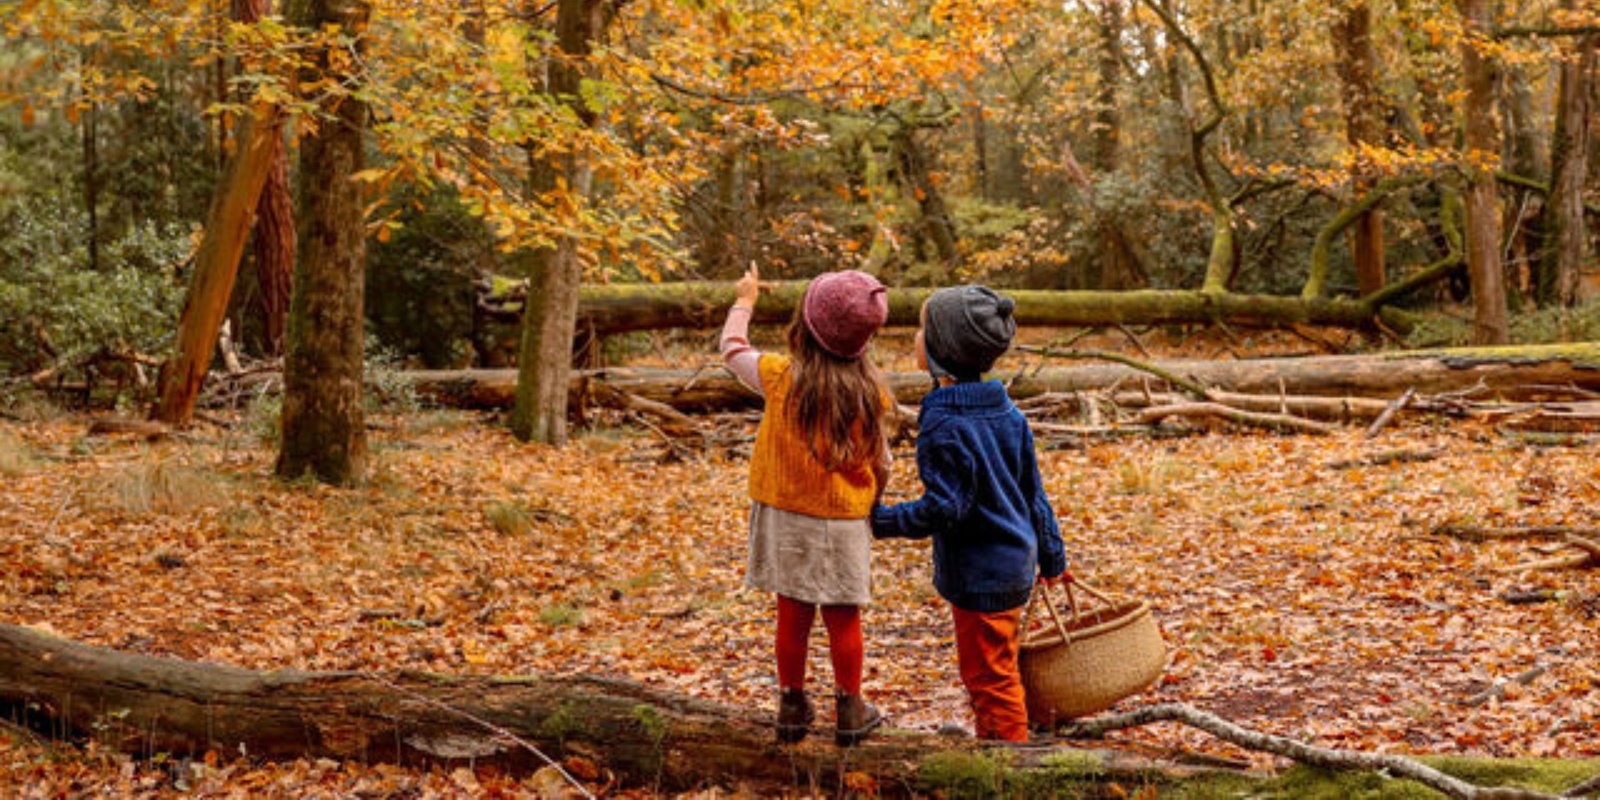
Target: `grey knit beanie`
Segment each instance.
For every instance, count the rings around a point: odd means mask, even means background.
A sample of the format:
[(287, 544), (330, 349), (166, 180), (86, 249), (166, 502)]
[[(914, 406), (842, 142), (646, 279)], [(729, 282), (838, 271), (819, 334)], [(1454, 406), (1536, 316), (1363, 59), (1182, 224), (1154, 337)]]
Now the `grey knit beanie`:
[(935, 378), (950, 376), (959, 381), (977, 380), (1009, 349), (1016, 330), (1014, 317), (1015, 301), (983, 286), (970, 285), (937, 290), (929, 297), (924, 308), (924, 347), (930, 371)]

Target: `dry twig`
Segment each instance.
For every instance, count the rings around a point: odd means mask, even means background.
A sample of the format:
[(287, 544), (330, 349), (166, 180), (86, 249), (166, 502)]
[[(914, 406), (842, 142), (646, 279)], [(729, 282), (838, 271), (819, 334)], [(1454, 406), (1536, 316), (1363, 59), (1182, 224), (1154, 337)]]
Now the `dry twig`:
[(1124, 713), (1083, 720), (1066, 727), (1062, 732), (1066, 737), (1099, 738), (1107, 732), (1165, 721), (1180, 722), (1242, 747), (1283, 756), (1307, 764), (1331, 769), (1379, 771), (1418, 782), (1451, 797), (1466, 800), (1553, 800), (1556, 796), (1537, 791), (1512, 787), (1480, 787), (1447, 774), (1420, 762), (1397, 755), (1322, 748), (1280, 736), (1254, 731), (1212, 714), (1181, 704), (1170, 703), (1150, 706)]

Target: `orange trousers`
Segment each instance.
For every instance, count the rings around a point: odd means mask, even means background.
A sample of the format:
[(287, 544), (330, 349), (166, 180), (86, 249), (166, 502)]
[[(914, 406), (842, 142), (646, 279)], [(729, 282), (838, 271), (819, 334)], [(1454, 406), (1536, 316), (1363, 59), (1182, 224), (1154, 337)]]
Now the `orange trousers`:
[(1029, 734), (1024, 690), (1018, 665), (1021, 608), (998, 612), (980, 612), (966, 611), (952, 606), (960, 676), (967, 691), (976, 722), (976, 735), (981, 739), (1016, 741), (1027, 741)]

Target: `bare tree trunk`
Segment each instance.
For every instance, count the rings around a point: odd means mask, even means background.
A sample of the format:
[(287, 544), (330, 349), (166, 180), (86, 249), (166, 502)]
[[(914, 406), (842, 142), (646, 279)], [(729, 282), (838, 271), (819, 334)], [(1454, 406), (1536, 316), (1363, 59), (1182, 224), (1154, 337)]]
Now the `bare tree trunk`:
[[(86, 106), (81, 117), (81, 133), (84, 164), (83, 171), (83, 184), (87, 226), (86, 233), (90, 271), (98, 271), (100, 266), (99, 249), (100, 230), (99, 225), (98, 103), (94, 98), (86, 97)], [(86, 60), (94, 58), (98, 51), (98, 45), (86, 45), (86, 52), (80, 57)]]
[(158, 379), (158, 396), (150, 417), (176, 426), (188, 422), (215, 349), (218, 332), (226, 311), (249, 230), (251, 215), (261, 195), (273, 154), (282, 149), (278, 141), (280, 109), (261, 104), (238, 122), (235, 151), (230, 155), (207, 216), (204, 232), (195, 260), (177, 335), (176, 352), (163, 363)]
[[(309, 472), (326, 483), (345, 485), (364, 478), (367, 454), (362, 403), (364, 340), (364, 270), (365, 248), (364, 210), (360, 189), (352, 177), (364, 167), (363, 138), (368, 107), (353, 95), (325, 101), (317, 130), (301, 139), (299, 182), (301, 235), (288, 324), (281, 443), (275, 471), (281, 477), (295, 479)], [(365, 30), (370, 8), (360, 0), (291, 0), (287, 7), (290, 23), (311, 29), (334, 23), (358, 38)], [(330, 69), (332, 55), (324, 50), (313, 57), (319, 69)]]
[[(282, 354), (296, 244), (292, 200), (288, 179), (288, 159), (280, 128), (272, 132), (278, 148), (273, 157), (256, 209), (255, 234), (252, 243), (257, 282), (261, 295), (264, 342), (267, 355), (276, 356)], [(234, 0), (234, 15), (240, 22), (255, 23), (270, 13), (271, 0)]]
[[(1096, 128), (1094, 134), (1094, 168), (1098, 174), (1114, 174), (1120, 167), (1122, 120), (1117, 100), (1123, 77), (1124, 56), (1122, 46), (1125, 24), (1123, 0), (1101, 0), (1099, 9), (1100, 45), (1097, 68), (1100, 83), (1096, 95)], [(1148, 278), (1127, 234), (1117, 217), (1097, 212), (1096, 228), (1098, 235), (1096, 268), (1098, 273), (1090, 283), (1088, 288), (1113, 290), (1138, 288), (1147, 285)], [(1091, 198), (1092, 184), (1085, 180), (1083, 187), (1086, 200)]]
[(1211, 64), (1200, 47), (1183, 27), (1167, 5), (1159, 0), (1145, 0), (1145, 5), (1160, 18), (1167, 31), (1191, 57), (1200, 75), (1212, 112), (1200, 122), (1190, 117), (1188, 147), (1191, 166), (1205, 192), (1213, 223), (1212, 238), (1201, 292), (1221, 294), (1227, 292), (1234, 275), (1238, 252), (1236, 243), (1235, 216), (1231, 201), (1223, 192), (1211, 173), (1205, 143), (1230, 114), (1218, 90)]
[[(1350, 7), (1341, 21), (1334, 26), (1335, 38), (1344, 49), (1340, 71), (1349, 146), (1357, 153), (1352, 168), (1352, 180), (1357, 198), (1367, 194), (1375, 183), (1369, 158), (1362, 155), (1362, 148), (1381, 146), (1383, 136), (1382, 121), (1382, 99), (1376, 85), (1375, 75), (1377, 56), (1372, 39), (1372, 12), (1369, 3), (1361, 2)], [(1362, 212), (1354, 222), (1352, 249), (1359, 295), (1367, 296), (1381, 289), (1386, 281), (1386, 274), (1382, 210), (1375, 206)]]
[[(567, 396), (582, 269), (574, 240), (565, 236), (556, 243), (532, 255), (529, 295), (519, 350), (519, 387), (509, 426), (519, 440), (561, 444), (567, 442)], [(599, 0), (558, 0), (556, 31), (558, 55), (545, 66), (550, 93), (578, 104), (574, 109), (585, 124), (594, 124), (593, 114), (578, 101), (585, 60), (606, 25), (607, 5)], [(539, 196), (565, 183), (566, 191), (586, 195), (591, 175), (577, 154), (569, 152), (550, 157), (530, 154), (529, 196)]]
[[(1590, 114), (1591, 92), (1600, 37), (1592, 35), (1580, 38), (1571, 57), (1561, 62), (1555, 126), (1551, 150), (1552, 189), (1545, 207), (1547, 245), (1551, 251), (1541, 261), (1537, 294), (1542, 304), (1576, 305), (1578, 298), (1578, 278), (1588, 256), (1588, 238), (1583, 201), (1591, 132)], [(1575, 0), (1566, 0), (1563, 5), (1572, 9)]]
[(1498, 128), (1494, 116), (1495, 66), (1482, 50), (1483, 38), (1492, 25), (1491, 0), (1458, 0), (1466, 32), (1462, 46), (1463, 70), (1467, 93), (1464, 109), (1464, 155), (1470, 183), (1468, 191), (1466, 251), (1474, 309), (1474, 340), (1480, 344), (1501, 344), (1509, 341), (1505, 278), (1500, 248), (1501, 228), (1497, 186), (1493, 166), (1498, 153)]
[(292, 194), (289, 187), (287, 151), (283, 144), (281, 127), (272, 132), (277, 148), (257, 207), (255, 233), (253, 240), (254, 261), (262, 305), (263, 327), (266, 354), (272, 356), (282, 355), (291, 295), (295, 253), (297, 246)]
[(927, 153), (917, 138), (920, 126), (908, 122), (897, 130), (893, 138), (893, 155), (907, 189), (917, 203), (921, 214), (921, 227), (933, 245), (938, 262), (948, 268), (958, 265), (960, 256), (953, 224), (942, 194), (932, 177)]

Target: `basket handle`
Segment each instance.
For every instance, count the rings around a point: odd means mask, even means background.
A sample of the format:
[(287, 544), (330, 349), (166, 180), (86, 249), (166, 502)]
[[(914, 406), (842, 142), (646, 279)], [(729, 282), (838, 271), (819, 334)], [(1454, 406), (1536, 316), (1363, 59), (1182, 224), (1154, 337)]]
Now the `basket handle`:
[[(1027, 632), (1029, 619), (1034, 606), (1041, 598), (1055, 628), (1064, 642), (1069, 643), (1074, 639), (1062, 620), (1050, 596), (1049, 584), (1045, 584), (1040, 590), (1033, 593), (1022, 617), (1021, 630)], [(1063, 588), (1067, 598), (1072, 620), (1076, 620), (1081, 613), (1077, 597), (1074, 593), (1074, 586), (1079, 587), (1096, 599), (1108, 606), (1116, 604), (1113, 598), (1078, 579), (1060, 583)]]
[[(1021, 630), (1025, 631), (1029, 629), (1029, 618), (1033, 611), (1034, 606), (1042, 600), (1045, 607), (1057, 632), (1062, 638), (1062, 642), (1072, 642), (1072, 637), (1060, 617), (1050, 596), (1049, 584), (1046, 584), (1037, 591), (1033, 592), (1029, 602), (1024, 611)], [(1070, 608), (1075, 619), (1078, 614), (1078, 607), (1076, 598), (1072, 591), (1072, 583), (1063, 583)]]

